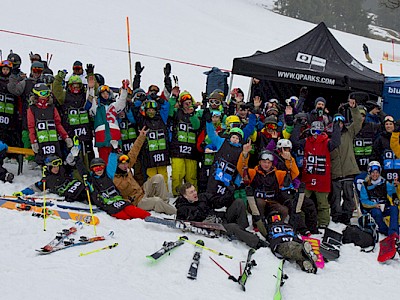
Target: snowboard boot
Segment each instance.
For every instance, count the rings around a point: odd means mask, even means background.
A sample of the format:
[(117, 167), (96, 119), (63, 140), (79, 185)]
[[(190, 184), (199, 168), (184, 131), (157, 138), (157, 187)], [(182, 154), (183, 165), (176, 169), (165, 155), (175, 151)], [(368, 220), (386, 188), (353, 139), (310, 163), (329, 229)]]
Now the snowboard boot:
[(277, 252), (284, 258), (287, 260), (290, 260), (299, 261), (303, 259), (302, 249), (303, 247), (301, 243), (294, 241), (290, 241), (288, 242), (284, 242), (280, 244), (277, 248)]
[(314, 275), (317, 271), (317, 267), (315, 262), (316, 262), (318, 258), (317, 257), (313, 251), (312, 248), (311, 244), (308, 242), (304, 242), (302, 245), (302, 259), (296, 261), (298, 265), (302, 268), (302, 270), (308, 273), (314, 273)]

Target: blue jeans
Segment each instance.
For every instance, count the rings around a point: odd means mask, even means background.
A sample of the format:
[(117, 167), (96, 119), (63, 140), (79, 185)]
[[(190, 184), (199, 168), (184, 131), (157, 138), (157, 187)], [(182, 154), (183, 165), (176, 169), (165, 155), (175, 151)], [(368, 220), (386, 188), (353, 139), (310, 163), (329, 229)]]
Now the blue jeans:
[[(397, 206), (390, 206), (385, 208), (386, 209), (382, 212), (379, 208), (373, 208), (370, 212), (372, 216), (377, 224), (379, 229), (379, 232), (387, 236), (393, 233), (395, 233), (399, 234), (399, 220), (398, 222), (399, 214), (399, 210)], [(390, 216), (390, 219), (389, 228), (384, 221), (384, 217), (387, 217), (385, 216)]]

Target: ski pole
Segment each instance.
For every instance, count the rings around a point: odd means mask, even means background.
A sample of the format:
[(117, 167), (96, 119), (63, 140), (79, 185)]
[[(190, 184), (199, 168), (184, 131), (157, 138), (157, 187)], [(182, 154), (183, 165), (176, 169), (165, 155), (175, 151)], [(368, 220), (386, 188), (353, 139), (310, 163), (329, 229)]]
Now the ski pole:
[(43, 205), (44, 223), (44, 231), (46, 231), (46, 173), (47, 167), (45, 164), (42, 169), (42, 174), (43, 192)]
[(216, 250), (210, 248), (202, 245), (198, 244), (197, 243), (187, 239), (183, 239), (182, 237), (179, 237), (179, 240), (182, 240), (195, 246), (209, 251), (216, 254), (220, 256), (223, 256), (230, 259), (233, 259), (233, 256), (225, 254)]
[(238, 280), (232, 275), (215, 260), (210, 256), (208, 257), (222, 270), (228, 275), (228, 279), (229, 279), (235, 282), (238, 282)]
[(114, 243), (114, 244), (101, 248), (88, 252), (84, 253), (80, 253), (79, 257), (80, 256), (84, 256), (92, 254), (98, 252), (105, 250), (114, 248), (118, 246), (118, 243)]
[(91, 200), (89, 191), (89, 187), (87, 181), (87, 174), (85, 174), (83, 175), (83, 179), (85, 187), (85, 188), (87, 195), (89, 206), (91, 217), (91, 223), (93, 223), (94, 230), (94, 234), (97, 235), (96, 230), (96, 226), (94, 222), (94, 218), (93, 211), (91, 203)]
[(127, 15), (126, 20), (127, 33), (128, 51), (129, 68), (130, 72), (130, 83), (133, 84), (132, 79), (132, 72), (131, 55), (130, 38), (130, 31), (129, 18)]

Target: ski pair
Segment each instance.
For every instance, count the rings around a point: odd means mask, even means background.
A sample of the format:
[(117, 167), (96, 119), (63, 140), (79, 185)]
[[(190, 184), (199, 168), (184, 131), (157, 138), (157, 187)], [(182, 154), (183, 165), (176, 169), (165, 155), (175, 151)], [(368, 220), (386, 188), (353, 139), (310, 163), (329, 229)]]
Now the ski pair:
[(43, 247), (39, 250), (35, 250), (38, 251), (47, 252), (51, 252), (58, 246), (66, 239), (71, 235), (78, 231), (78, 229), (82, 229), (82, 223), (78, 221), (75, 225), (69, 228), (63, 229), (59, 232), (57, 232), (56, 237)]
[(282, 298), (281, 290), (280, 289), (283, 285), (284, 284), (286, 279), (288, 279), (288, 276), (283, 272), (283, 268), (285, 261), (286, 260), (282, 259), (279, 264), (276, 278), (277, 279), (276, 284), (275, 292), (273, 300), (281, 300)]

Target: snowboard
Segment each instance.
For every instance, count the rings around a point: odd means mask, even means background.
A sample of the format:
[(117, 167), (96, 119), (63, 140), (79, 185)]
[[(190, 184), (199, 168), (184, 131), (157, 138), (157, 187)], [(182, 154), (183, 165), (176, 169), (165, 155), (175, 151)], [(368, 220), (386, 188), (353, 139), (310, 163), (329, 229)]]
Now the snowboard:
[(393, 258), (396, 254), (396, 243), (399, 238), (398, 234), (397, 233), (393, 233), (387, 237), (379, 242), (380, 246), (380, 248), (377, 260), (382, 263), (387, 261), (388, 260)]
[(321, 255), (320, 246), (320, 240), (315, 238), (313, 238), (306, 236), (302, 236), (302, 240), (305, 241), (309, 242), (311, 245), (314, 253), (317, 257), (317, 261), (315, 263), (317, 267), (317, 268), (323, 269), (325, 264), (324, 259), (322, 253)]
[(276, 284), (275, 292), (273, 300), (281, 300), (282, 298), (281, 290), (280, 290), (283, 285), (288, 277), (283, 271), (283, 268), (285, 260), (283, 259), (279, 262), (276, 278), (277, 279)]
[[(187, 222), (179, 220), (174, 220), (159, 218), (151, 216), (144, 218), (144, 222), (149, 222), (154, 223), (161, 224), (174, 229), (178, 229), (184, 232), (189, 232), (197, 234), (203, 235), (210, 238), (215, 238), (220, 236), (220, 230), (210, 229), (208, 225), (207, 224), (205, 228), (193, 225), (192, 225), (190, 221)], [(219, 225), (223, 226), (221, 224), (217, 224), (215, 225)]]
[(44, 211), (44, 208), (28, 204), (23, 203), (19, 203), (0, 198), (0, 207), (20, 211), (28, 211), (32, 212), (32, 215), (40, 217), (44, 217), (45, 214), (47, 218), (48, 217), (53, 217), (67, 220), (69, 219), (86, 223), (87, 224), (96, 225), (100, 223), (99, 217), (93, 216), (93, 221), (91, 215), (76, 212), (72, 212), (50, 209), (46, 207), (46, 211)]
[(145, 256), (149, 259), (153, 261), (157, 261), (158, 260), (166, 254), (167, 254), (174, 249), (184, 244), (184, 241), (180, 239), (186, 238), (184, 237), (179, 237), (181, 238), (176, 241), (172, 241), (170, 242), (164, 241), (162, 248), (161, 248), (152, 254)]

